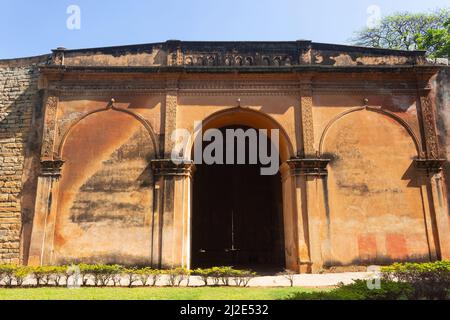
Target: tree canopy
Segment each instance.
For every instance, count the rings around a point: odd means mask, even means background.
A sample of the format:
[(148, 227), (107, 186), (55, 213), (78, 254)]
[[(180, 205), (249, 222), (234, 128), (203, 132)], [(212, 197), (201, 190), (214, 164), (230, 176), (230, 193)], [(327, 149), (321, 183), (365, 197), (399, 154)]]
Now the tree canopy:
[(423, 35), (418, 36), (419, 49), (427, 50), (430, 54), (431, 57), (435, 58), (450, 57), (450, 17), (445, 23), (443, 29), (430, 29)]
[[(356, 45), (383, 48), (406, 50), (427, 50), (430, 55), (434, 57), (443, 56), (448, 52), (449, 30), (450, 10), (446, 9), (442, 9), (429, 13), (412, 13), (404, 12), (384, 17), (376, 27), (372, 28), (367, 27), (357, 32), (355, 38), (351, 41)], [(447, 43), (447, 51), (441, 47)]]

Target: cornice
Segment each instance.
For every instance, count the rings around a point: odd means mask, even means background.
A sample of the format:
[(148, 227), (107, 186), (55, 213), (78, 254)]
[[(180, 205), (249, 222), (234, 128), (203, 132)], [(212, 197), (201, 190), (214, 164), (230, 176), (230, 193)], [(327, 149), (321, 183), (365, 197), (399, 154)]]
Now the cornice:
[(144, 73), (142, 74), (155, 73), (224, 73), (285, 73), (308, 72), (320, 72), (324, 73), (333, 72), (343, 73), (348, 72), (352, 73), (365, 72), (390, 72), (395, 73), (407, 71), (421, 73), (433, 73), (449, 67), (446, 66), (432, 65), (358, 65), (344, 66), (311, 64), (313, 65), (272, 66), (190, 66), (186, 65), (182, 66), (149, 66), (141, 67), (135, 66), (131, 67), (125, 66), (68, 66), (54, 65), (40, 66), (41, 74), (79, 73), (90, 74), (105, 74)]
[[(103, 79), (101, 80), (81, 80), (77, 81), (71, 80), (60, 80), (48, 83), (47, 90), (58, 92), (60, 96), (83, 96), (116, 95), (150, 95), (163, 96), (169, 91), (176, 91), (179, 96), (215, 95), (300, 95), (305, 86), (304, 80), (250, 80), (245, 81), (235, 80), (209, 80), (205, 79), (187, 80), (179, 80), (169, 88), (165, 79), (144, 81), (138, 80), (118, 80), (114, 81)], [(359, 95), (369, 93), (374, 93), (380, 95), (390, 95), (415, 94), (428, 90), (428, 82), (420, 82), (396, 80), (386, 81), (376, 81), (372, 80), (362, 81), (348, 81), (334, 80), (320, 81), (312, 81), (307, 85), (313, 94), (338, 94), (342, 93)]]

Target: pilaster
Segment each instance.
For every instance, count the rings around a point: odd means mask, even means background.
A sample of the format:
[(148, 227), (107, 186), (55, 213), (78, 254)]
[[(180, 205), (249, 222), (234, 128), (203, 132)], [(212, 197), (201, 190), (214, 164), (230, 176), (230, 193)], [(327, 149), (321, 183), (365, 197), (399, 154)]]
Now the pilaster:
[(59, 181), (64, 161), (60, 160), (45, 160), (41, 162), (41, 170), (38, 178), (37, 193), (31, 240), (28, 265), (39, 266), (52, 263), (54, 235), (57, 210), (57, 197), (59, 189)]
[(56, 151), (55, 140), (57, 128), (57, 116), (59, 99), (58, 92), (48, 91), (44, 97), (44, 122), (42, 140), (41, 156), (40, 173), (38, 178), (36, 195), (33, 225), (28, 263), (30, 265), (40, 265), (51, 264), (52, 260), (54, 231), (56, 217), (59, 182), (64, 161), (56, 157)]
[(186, 162), (179, 164), (175, 164), (169, 159), (162, 159), (160, 160), (152, 160), (151, 164), (157, 186), (155, 188), (159, 193), (158, 198), (160, 202), (156, 209), (157, 221), (159, 221), (157, 233), (159, 240), (159, 248), (155, 251), (159, 252), (157, 259), (157, 266), (161, 268), (166, 268), (181, 267), (190, 268), (191, 240), (191, 210), (192, 176), (195, 169), (193, 162)]
[[(294, 203), (297, 247), (298, 253), (298, 261), (300, 272), (307, 273), (318, 271), (323, 266), (322, 237), (322, 226), (325, 219), (323, 190), (322, 182), (327, 176), (327, 167), (330, 160), (311, 158), (312, 159), (294, 158), (287, 161), (288, 170), (283, 175), (285, 182), (291, 181), (294, 192), (292, 196)], [(287, 197), (283, 200), (288, 200)]]
[(430, 255), (432, 260), (437, 254), (437, 258), (442, 259), (450, 259), (450, 229), (448, 211), (446, 199), (444, 197), (444, 187), (442, 170), (446, 160), (442, 159), (416, 159), (415, 164), (416, 168), (421, 172), (422, 190), (423, 188), (422, 194), (427, 196), (424, 202), (429, 204), (429, 209), (426, 208), (426, 212), (429, 210), (430, 218), (426, 220), (427, 229), (427, 233), (430, 245)]

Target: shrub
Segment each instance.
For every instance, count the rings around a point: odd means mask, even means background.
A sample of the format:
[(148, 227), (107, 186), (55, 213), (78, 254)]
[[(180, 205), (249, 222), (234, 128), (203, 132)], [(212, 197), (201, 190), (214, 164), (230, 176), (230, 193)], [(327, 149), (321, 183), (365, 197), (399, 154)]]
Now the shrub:
[(49, 285), (52, 280), (54, 269), (54, 267), (42, 266), (38, 266), (40, 267), (34, 267), (31, 269), (31, 273), (35, 279), (36, 280), (36, 284), (39, 288), (41, 286), (45, 286)]
[(280, 276), (282, 276), (289, 281), (291, 287), (295, 286), (294, 285), (294, 282), (296, 273), (290, 270), (288, 270), (286, 269), (285, 271), (278, 274)]
[(426, 263), (398, 263), (388, 267), (383, 267), (382, 271), (384, 279), (392, 281), (397, 281), (410, 284), (414, 289), (409, 298), (414, 299), (428, 299), (433, 300), (438, 299), (442, 300), (447, 298), (448, 296), (450, 285), (450, 261), (436, 261), (438, 262)]
[(291, 295), (287, 300), (364, 300), (364, 298), (359, 294), (355, 292), (333, 290), (329, 292), (314, 292), (310, 293), (302, 292)]
[(246, 286), (252, 277), (253, 278), (256, 274), (249, 271), (243, 270), (237, 270), (230, 267), (224, 266), (226, 267), (214, 267), (206, 269), (197, 269), (193, 272), (197, 275), (200, 276), (205, 286), (211, 284), (214, 286), (220, 286), (218, 285), (229, 286), (232, 279), (235, 283), (238, 286), (245, 284)]
[(165, 272), (167, 274), (168, 278), (168, 285), (172, 287), (177, 286), (181, 286), (181, 283), (186, 280), (187, 282), (187, 287), (189, 284), (189, 280), (191, 272), (191, 271), (184, 268), (175, 268), (177, 269), (172, 269)]
[(21, 267), (17, 267), (15, 271), (13, 276), (17, 286), (21, 287), (26, 279), (30, 274), (31, 272), (31, 268), (29, 267), (23, 266), (19, 266)]
[(256, 276), (256, 273), (249, 270), (235, 270), (233, 273), (233, 279), (236, 285), (238, 286), (242, 286), (246, 287), (248, 286), (250, 281)]
[(142, 268), (144, 269), (140, 269), (136, 270), (136, 274), (140, 280), (143, 286), (145, 286), (148, 284), (153, 287), (156, 286), (156, 285), (162, 274), (160, 270), (155, 270), (151, 268)]
[(204, 283), (205, 286), (208, 286), (208, 282), (210, 274), (210, 269), (199, 269), (201, 268), (197, 269), (194, 272), (195, 275), (199, 276)]
[(381, 281), (380, 289), (369, 289), (367, 285), (367, 281), (363, 280), (357, 280), (352, 284), (340, 287), (341, 291), (354, 292), (362, 296), (366, 300), (406, 300), (412, 292), (413, 289), (410, 284), (391, 281)]
[[(92, 267), (93, 266), (85, 264), (82, 264), (78, 265), (80, 272), (81, 279), (83, 287), (84, 286), (88, 286), (89, 282), (92, 278), (93, 277), (91, 273)], [(95, 286), (95, 283), (94, 284)]]
[(413, 289), (409, 284), (390, 281), (385, 280), (381, 282), (381, 289), (369, 289), (365, 280), (356, 280), (353, 284), (347, 285), (341, 285), (336, 289), (326, 292), (298, 293), (291, 296), (288, 300), (406, 300), (413, 290)]
[(0, 265), (0, 284), (1, 284), (7, 287), (13, 287), (14, 275), (18, 267), (15, 265), (7, 264), (9, 265)]
[(94, 277), (94, 280), (97, 286), (101, 286), (103, 287), (108, 286), (108, 285), (116, 276), (121, 274), (123, 269), (123, 267), (116, 265), (94, 265), (91, 271)]
[(81, 267), (77, 265), (71, 265), (66, 268), (66, 276), (67, 274), (66, 281), (66, 285), (71, 287), (80, 285), (80, 280), (83, 281), (83, 274), (81, 270)]
[(231, 277), (234, 275), (236, 270), (235, 270), (231, 267), (221, 267), (220, 273), (220, 277), (221, 283), (225, 286), (229, 286)]
[[(140, 275), (139, 277), (138, 273), (140, 270), (135, 269), (131, 268), (133, 269), (124, 269), (123, 271), (123, 275), (127, 278), (128, 282), (128, 286), (129, 288), (133, 287), (133, 285), (141, 280)], [(145, 284), (146, 283), (142, 284), (145, 285)]]
[(116, 265), (102, 265), (100, 264), (96, 265), (92, 265), (80, 264), (79, 266), (82, 279), (83, 286), (87, 286), (92, 279), (94, 286), (108, 286), (111, 281), (114, 281), (115, 286), (120, 280), (119, 274), (122, 274), (123, 267)]
[(32, 268), (23, 266), (11, 265), (0, 265), (0, 285), (3, 285), (7, 287), (13, 287), (14, 285), (18, 286), (22, 286), (27, 277), (30, 275)]
[(223, 277), (223, 275), (222, 268), (218, 267), (214, 267), (209, 269), (209, 278), (212, 279), (214, 287), (215, 286), (219, 286), (220, 282)]
[(51, 281), (57, 286), (61, 285), (66, 284), (69, 276), (68, 271), (68, 267), (66, 266), (58, 266), (54, 267), (47, 267), (47, 272), (51, 274), (48, 280), (49, 282)]

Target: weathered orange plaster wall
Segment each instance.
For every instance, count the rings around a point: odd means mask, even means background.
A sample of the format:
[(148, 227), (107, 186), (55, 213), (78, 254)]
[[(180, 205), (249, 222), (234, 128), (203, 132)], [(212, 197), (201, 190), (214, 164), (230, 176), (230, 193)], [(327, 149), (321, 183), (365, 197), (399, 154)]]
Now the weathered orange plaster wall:
[[(114, 110), (107, 110), (89, 116), (74, 126), (64, 144), (62, 156), (66, 161), (59, 184), (59, 196), (57, 200), (57, 216), (54, 241), (54, 262), (59, 263), (75, 261), (132, 264), (149, 264), (151, 259), (153, 200), (153, 177), (150, 167), (150, 160), (155, 158), (156, 151), (152, 144), (149, 132), (145, 128), (136, 118), (128, 114)], [(156, 121), (161, 103), (152, 98), (129, 101), (119, 101), (115, 107), (126, 108), (145, 117), (159, 133), (159, 121)], [(80, 101), (61, 102), (61, 111), (63, 120), (104, 107), (105, 101)]]
[(411, 137), (402, 125), (391, 117), (368, 110), (362, 110), (347, 115), (335, 122), (326, 135), (323, 154), (332, 159), (329, 168), (327, 200), (327, 215), (324, 219), (326, 234), (322, 247), (325, 265), (348, 265), (368, 262), (379, 263), (410, 259), (425, 260), (429, 259), (429, 252), (420, 187), (417, 170), (413, 165), (413, 159), (417, 157), (417, 150)]

